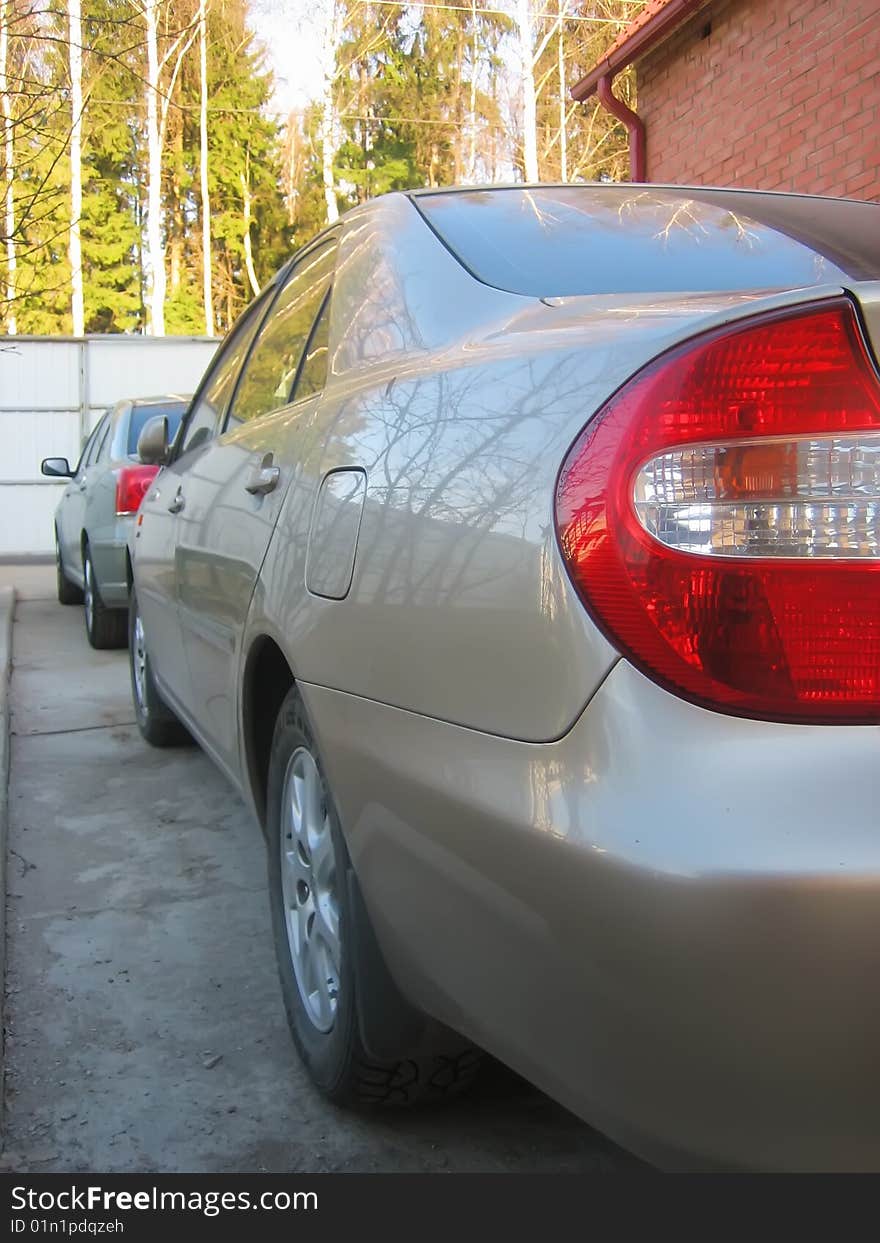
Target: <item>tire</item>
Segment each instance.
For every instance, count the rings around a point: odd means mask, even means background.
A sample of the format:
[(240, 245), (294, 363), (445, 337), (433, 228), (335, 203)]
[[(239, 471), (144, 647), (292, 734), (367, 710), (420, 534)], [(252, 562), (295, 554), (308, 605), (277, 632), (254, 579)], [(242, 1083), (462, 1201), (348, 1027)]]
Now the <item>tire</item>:
[(146, 646), (142, 620), (134, 587), (131, 593), (128, 612), (129, 630), (129, 660), (133, 703), (138, 727), (143, 738), (152, 746), (162, 748), (192, 744), (192, 737), (163, 699), (156, 686)]
[(83, 553), (83, 568), (84, 586), (83, 593), (84, 615), (88, 641), (92, 647), (99, 650), (125, 647), (127, 640), (127, 618), (125, 609), (109, 609), (103, 603), (95, 576), (89, 547), (86, 543)]
[(60, 604), (65, 605), (83, 604), (83, 591), (69, 580), (64, 573), (62, 556), (56, 527), (55, 534), (55, 553), (57, 588), (57, 597)]
[[(460, 1037), (413, 1010), (397, 991), (376, 944), (364, 908), (358, 911), (358, 890), (338, 818), (301, 697), (295, 687), (288, 693), (277, 719), (270, 758), (267, 806), (268, 869), (273, 932), (283, 1000), (294, 1044), (314, 1086), (334, 1103), (360, 1107), (409, 1105), (456, 1096), (475, 1079), (483, 1055)], [(376, 1057), (365, 1047), (362, 998), (389, 999), (378, 1021), (384, 1024), (387, 1056)]]

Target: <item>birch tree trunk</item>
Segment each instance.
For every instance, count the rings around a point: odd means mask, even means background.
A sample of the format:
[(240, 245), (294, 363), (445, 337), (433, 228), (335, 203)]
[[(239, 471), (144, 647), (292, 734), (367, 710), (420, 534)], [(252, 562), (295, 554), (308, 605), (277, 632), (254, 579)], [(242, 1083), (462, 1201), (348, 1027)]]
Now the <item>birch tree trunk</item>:
[[(207, 116), (208, 89), (207, 68), (207, 0), (199, 0), (198, 21), (200, 62), (200, 168), (202, 229), (203, 285), (203, 298), (206, 336), (214, 336), (214, 319), (212, 293), (211, 216), (208, 176), (208, 139)], [(247, 239), (249, 245), (249, 230)]]
[(15, 213), (13, 192), (14, 188), (15, 159), (11, 103), (7, 77), (9, 0), (0, 0), (0, 105), (2, 109), (4, 164), (4, 222), (6, 261), (5, 299), (6, 303), (6, 332), (14, 336), (18, 330), (15, 310), (16, 284)]
[(165, 226), (165, 251), (167, 263), (166, 295), (172, 299), (179, 293), (182, 282), (185, 263), (184, 253), (187, 233), (186, 207), (181, 182), (181, 172), (184, 166), (184, 136), (182, 118), (176, 117), (170, 144), (174, 160), (170, 178), (170, 199), (165, 208), (164, 218)]
[(161, 196), (161, 139), (159, 125), (159, 87), (158, 14), (159, 0), (145, 0), (144, 11), (146, 26), (147, 60), (147, 134), (148, 151), (147, 236), (147, 257), (150, 280), (148, 303), (150, 314), (150, 333), (155, 336), (165, 336), (164, 308), (166, 292), (165, 259), (162, 241)]
[(334, 89), (336, 74), (336, 54), (339, 37), (339, 19), (336, 0), (323, 0), (324, 6), (321, 53), (322, 71), (322, 86), (320, 136), (322, 148), (322, 177), (328, 225), (335, 222), (339, 216), (333, 167), (336, 150), (335, 138), (337, 129), (334, 105)]
[(467, 179), (472, 184), (476, 181), (476, 159), (477, 137), (476, 106), (477, 74), (477, 5), (476, 0), (471, 0), (472, 39), (471, 48), (471, 54), (468, 125), (469, 129), (469, 145)]
[(83, 336), (85, 331), (81, 233), (82, 199), (82, 131), (83, 109), (82, 74), (82, 27), (81, 0), (68, 0), (69, 64), (71, 87), (70, 188), (70, 205), (71, 213), (68, 251), (71, 270), (71, 303), (73, 336)]
[(559, 0), (558, 13), (559, 26), (558, 31), (558, 54), (557, 65), (558, 77), (560, 144), (560, 156), (561, 182), (567, 182), (568, 178), (567, 155), (567, 110), (566, 105), (567, 99), (564, 45), (564, 24), (563, 20), (565, 5), (565, 0)]
[(260, 286), (254, 269), (250, 229), (251, 219), (251, 200), (249, 184), (249, 153), (246, 157), (245, 172), (240, 174), (243, 196), (243, 240), (245, 265), (251, 288), (255, 297), (260, 294)]
[(534, 68), (534, 41), (529, 0), (516, 0), (516, 24), (522, 72), (523, 167), (526, 182), (538, 182), (539, 176), (537, 150), (537, 110)]

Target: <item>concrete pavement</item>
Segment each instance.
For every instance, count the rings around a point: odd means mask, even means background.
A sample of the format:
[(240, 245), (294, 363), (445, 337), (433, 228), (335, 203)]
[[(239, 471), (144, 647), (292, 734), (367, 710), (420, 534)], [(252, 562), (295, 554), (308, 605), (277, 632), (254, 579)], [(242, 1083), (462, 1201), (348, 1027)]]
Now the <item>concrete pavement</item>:
[[(0, 585), (0, 979), (5, 976), (6, 927), (5, 906), (5, 896), (7, 891), (8, 823), (9, 754), (9, 683), (11, 671), (11, 648), (15, 593), (11, 585)], [(4, 990), (0, 989), (0, 1079), (3, 1073), (2, 1033), (5, 1029)], [(3, 1108), (0, 1100), (0, 1135), (3, 1135)]]
[(13, 636), (12, 723), (8, 892), (6, 1147), (0, 1168), (22, 1172), (477, 1171), (585, 1171), (626, 1168), (635, 1162), (538, 1092), (499, 1071), (472, 1096), (435, 1111), (355, 1115), (329, 1107), (310, 1087), (294, 1053), (283, 1016), (270, 938), (261, 835), (233, 791), (197, 748), (160, 752), (144, 745), (133, 723), (125, 652), (94, 653), (86, 644), (81, 609), (55, 603), (53, 567), (0, 567), (0, 584), (21, 583)]

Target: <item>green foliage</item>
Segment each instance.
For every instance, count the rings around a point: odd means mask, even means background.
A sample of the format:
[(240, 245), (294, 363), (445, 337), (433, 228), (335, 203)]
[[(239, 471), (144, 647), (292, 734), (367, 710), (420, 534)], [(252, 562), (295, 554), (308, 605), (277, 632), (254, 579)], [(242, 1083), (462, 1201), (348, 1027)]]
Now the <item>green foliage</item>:
[[(83, 207), (81, 225), (86, 332), (142, 332), (147, 280), (141, 255), (147, 178), (145, 91), (146, 65), (145, 30), (140, 6), (133, 0), (83, 0)], [(248, 24), (248, 0), (208, 0), (209, 190), (211, 200), (213, 293), (218, 330), (224, 332), (254, 295), (244, 262), (245, 198), (249, 199), (251, 241), (257, 281), (264, 282), (289, 254), (291, 229), (282, 191), (281, 136), (269, 108), (273, 82)], [(66, 6), (63, 0), (53, 0), (19, 45), (30, 71), (50, 101), (37, 128), (30, 118), (16, 129), (16, 207), (23, 218), (26, 204), (39, 197), (39, 205), (19, 231), (16, 311), (18, 332), (62, 333), (71, 331), (68, 243), (70, 223), (70, 171), (68, 145), (71, 126)], [(200, 79), (197, 41), (191, 38), (171, 90), (163, 154), (164, 237), (168, 278), (166, 330), (185, 334), (204, 332), (199, 146)], [(170, 82), (175, 39), (194, 32), (195, 0), (161, 0), (160, 55), (171, 50), (164, 83)]]
[[(522, 125), (512, 0), (458, 0), (448, 7), (358, 0), (330, 0), (339, 18), (331, 96), (334, 188), (339, 211), (379, 194), (418, 186), (515, 180), (522, 170)], [(251, 0), (208, 0), (208, 142), (212, 292), (216, 328), (224, 332), (276, 268), (326, 224), (319, 100), (280, 126), (272, 114), (272, 78), (249, 24)], [(83, 0), (84, 45), (83, 200), (81, 231), (87, 332), (144, 332), (147, 279), (143, 254), (148, 173), (146, 130), (146, 36), (142, 0)], [(14, 7), (9, 69), (26, 89), (11, 97), (14, 130), (18, 332), (70, 332), (70, 104), (66, 0)], [(538, 159), (542, 181), (628, 176), (626, 130), (594, 101), (575, 106), (568, 89), (600, 59), (608, 45), (638, 12), (638, 0), (533, 1)], [(163, 235), (167, 279), (166, 328), (168, 332), (201, 333), (205, 330), (200, 152), (200, 60), (196, 32), (197, 0), (159, 0), (159, 55), (165, 57), (160, 104), (168, 103), (163, 136)], [(634, 73), (619, 75), (614, 89), (631, 105), (635, 103)], [(245, 227), (249, 233), (254, 275), (248, 271)]]
[[(84, 88), (88, 92), (83, 129), (83, 205), (82, 234), (85, 320), (86, 332), (120, 332), (136, 330), (141, 324), (141, 282), (139, 270), (139, 227), (137, 213), (137, 177), (141, 129), (137, 110), (125, 105), (139, 95), (140, 53), (122, 46), (115, 20), (121, 6), (118, 0), (88, 0), (84, 7), (83, 43), (89, 50), (84, 68)], [(126, 44), (133, 40), (129, 31), (124, 37)]]
[(487, 168), (487, 158), (501, 124), (499, 108), (485, 85), (491, 76), (494, 52), (511, 22), (482, 0), (471, 9), (454, 7), (433, 9), (402, 5), (349, 4), (343, 39), (337, 53), (336, 106), (343, 132), (334, 164), (348, 204), (392, 190), (494, 178), (496, 170)]
[[(244, 225), (245, 199), (249, 198), (251, 246), (258, 282), (266, 281), (290, 253), (289, 227), (281, 190), (281, 141), (277, 123), (267, 114), (273, 85), (261, 51), (247, 27), (247, 7), (243, 0), (218, 0), (208, 9), (209, 187), (212, 220), (214, 300), (221, 330), (226, 330), (254, 295), (245, 267)], [(199, 82), (197, 61), (193, 59), (185, 65), (180, 87), (183, 138), (178, 193), (184, 210), (176, 212), (189, 257), (200, 272), (201, 244), (199, 214)], [(204, 317), (200, 301), (190, 319), (177, 319), (181, 331), (204, 332)], [(181, 314), (188, 299), (180, 301)], [(194, 231), (196, 239), (185, 236)]]

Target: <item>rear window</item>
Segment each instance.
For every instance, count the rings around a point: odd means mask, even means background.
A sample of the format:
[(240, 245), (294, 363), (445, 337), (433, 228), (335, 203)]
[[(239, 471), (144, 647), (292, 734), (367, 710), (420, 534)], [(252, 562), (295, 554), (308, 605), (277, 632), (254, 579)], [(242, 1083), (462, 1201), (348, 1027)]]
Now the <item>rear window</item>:
[(127, 450), (128, 455), (135, 455), (137, 451), (137, 444), (140, 434), (147, 422), (158, 416), (166, 416), (168, 420), (168, 440), (172, 443), (179, 427), (183, 413), (187, 408), (187, 402), (182, 401), (164, 404), (135, 405), (132, 410), (129, 423)]
[(536, 297), (621, 293), (714, 292), (795, 287), (880, 278), (880, 207), (876, 204), (793, 196), (771, 196), (733, 191), (685, 190), (623, 185), (513, 188), (416, 195), (413, 201), (445, 244), (478, 280), (503, 290)]

